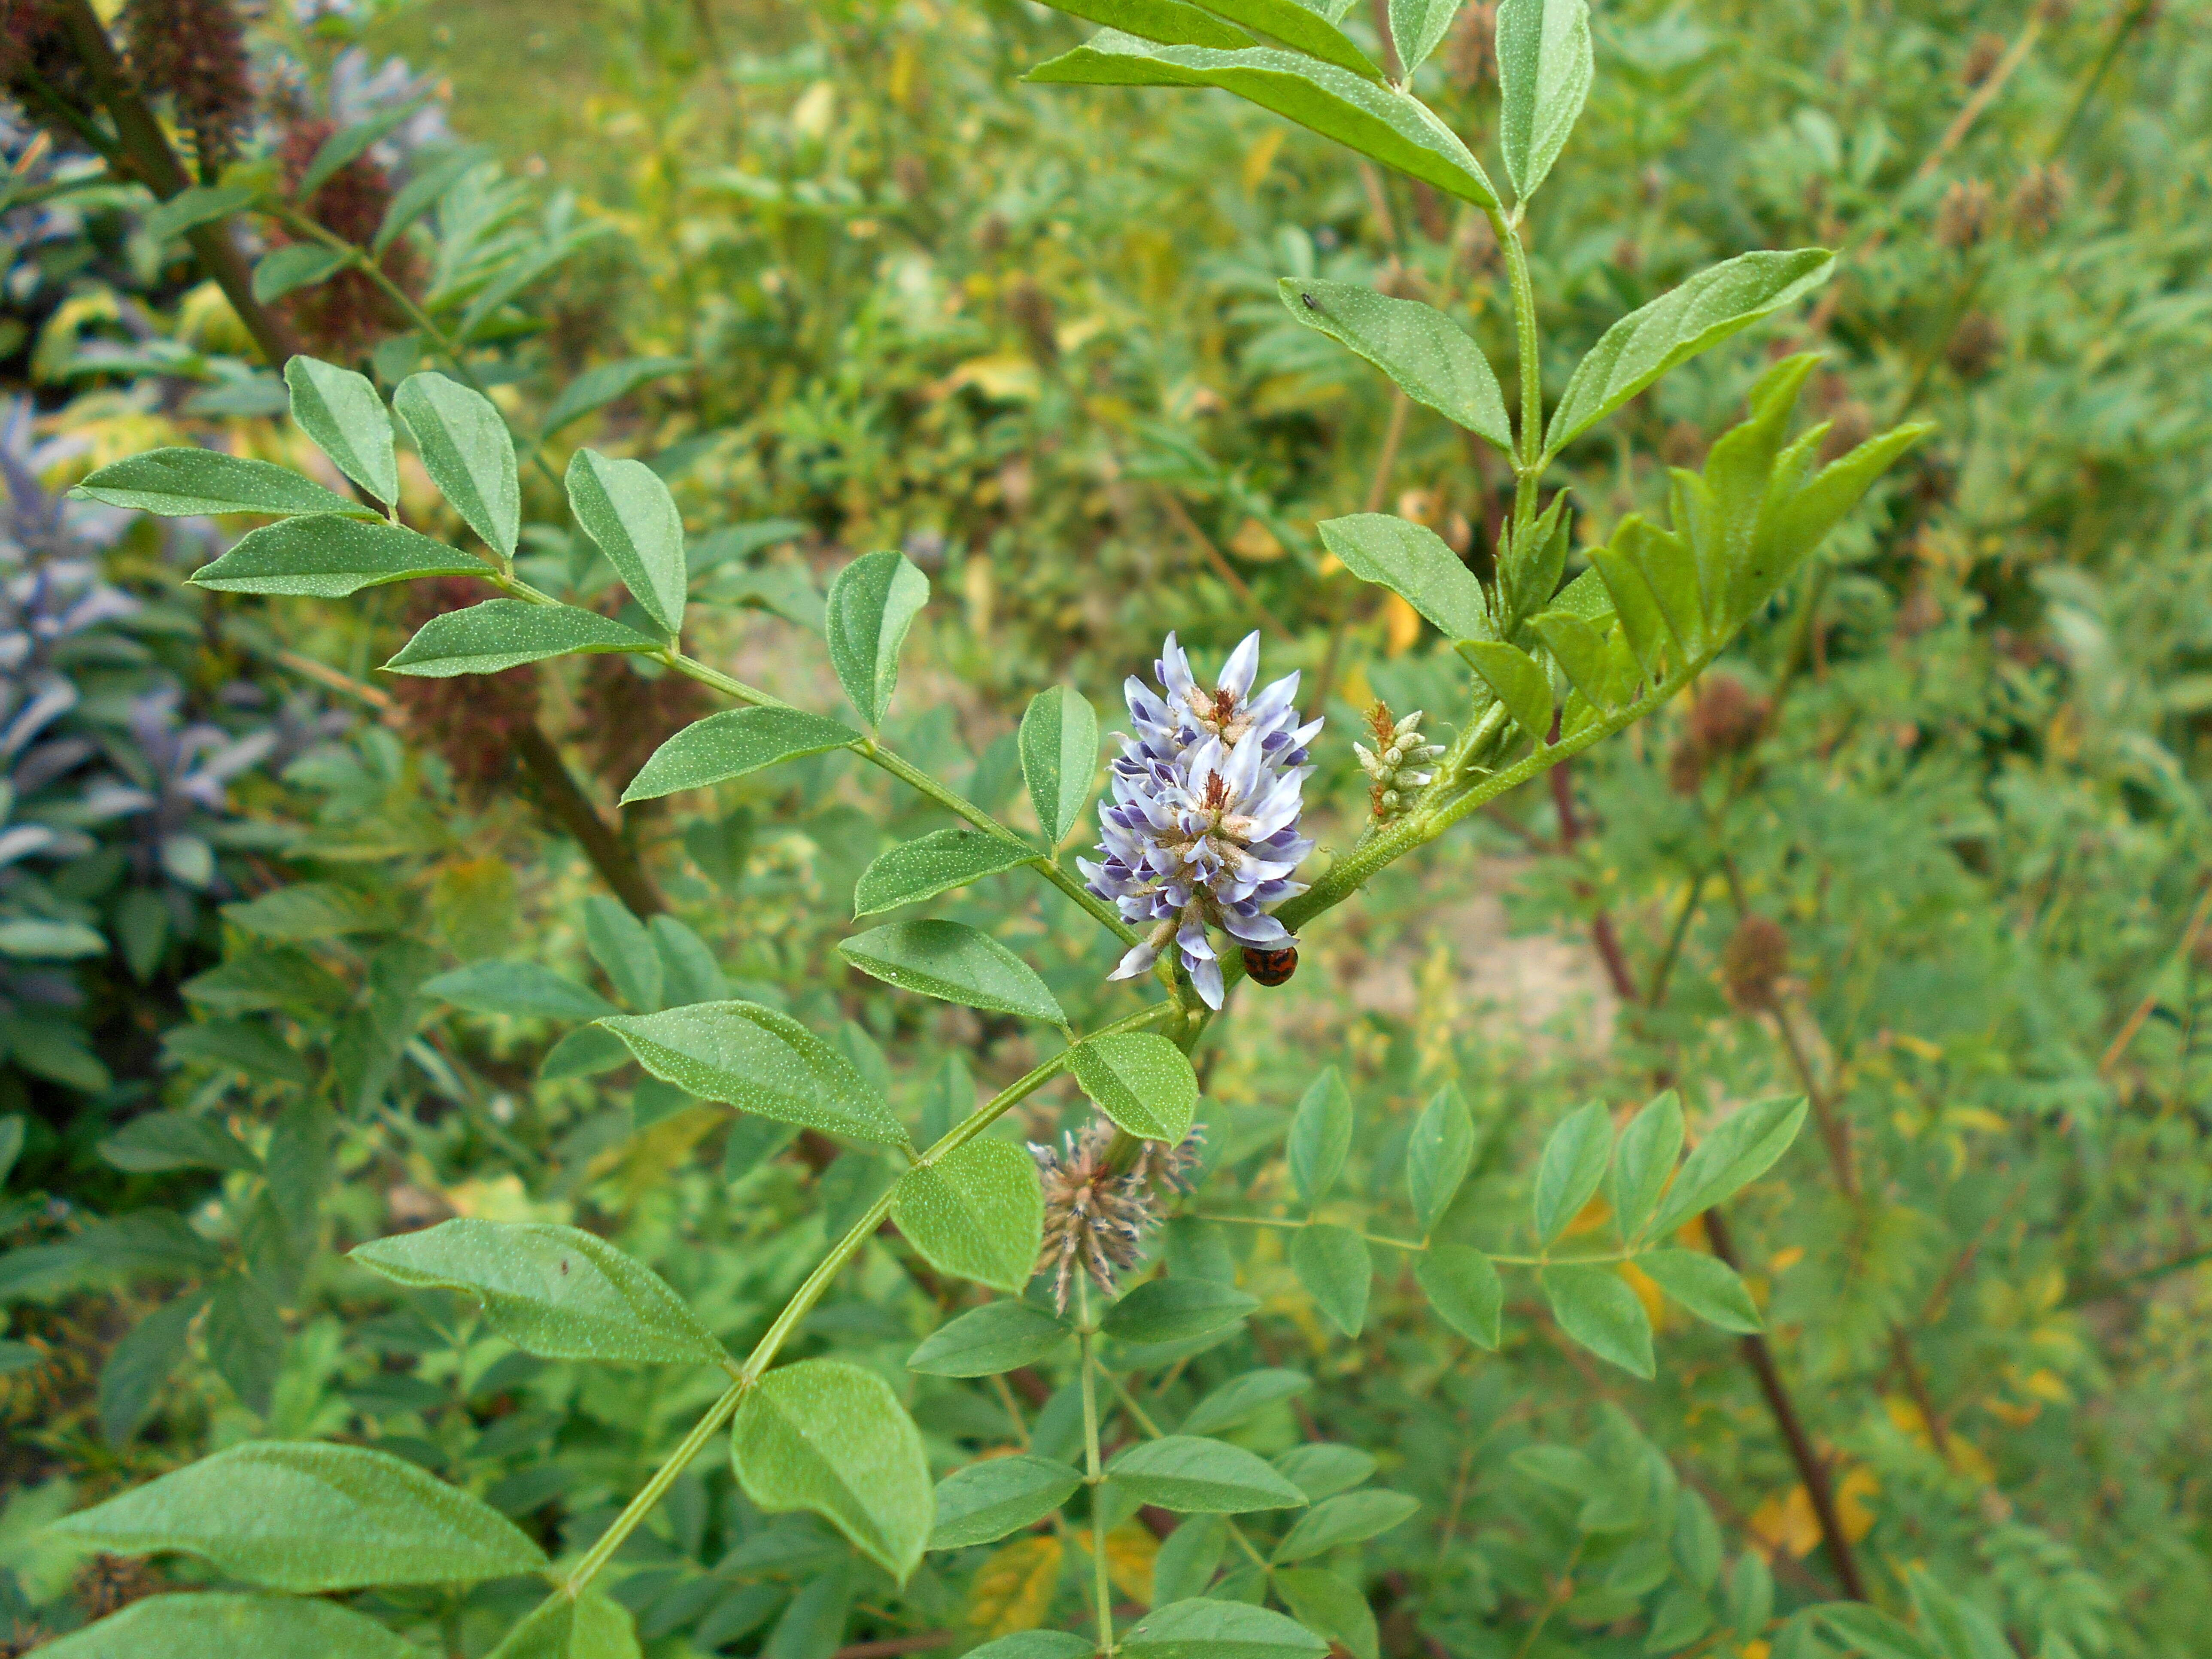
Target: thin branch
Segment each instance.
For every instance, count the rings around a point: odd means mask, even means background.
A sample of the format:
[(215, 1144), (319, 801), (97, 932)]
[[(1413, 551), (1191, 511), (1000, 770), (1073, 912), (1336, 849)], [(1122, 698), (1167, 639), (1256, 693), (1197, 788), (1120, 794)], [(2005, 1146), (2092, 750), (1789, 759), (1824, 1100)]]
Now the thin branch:
[(1197, 525), (1179, 497), (1172, 489), (1164, 487), (1158, 492), (1161, 503), (1179, 530), (1199, 550), (1216, 574), (1230, 587), (1253, 617), (1262, 627), (1286, 639), (1295, 638), (1294, 633), (1269, 611), (1240, 574), (1237, 572), (1211, 538)]
[[(2122, 1059), (2159, 1001), (2156, 987), (2144, 994), (2100, 1060), (2097, 1070), (2100, 1078), (2108, 1078)], [(2209, 921), (2212, 921), (2212, 881), (2208, 881), (2178, 945), (2167, 960), (2185, 957), (2194, 949)]]

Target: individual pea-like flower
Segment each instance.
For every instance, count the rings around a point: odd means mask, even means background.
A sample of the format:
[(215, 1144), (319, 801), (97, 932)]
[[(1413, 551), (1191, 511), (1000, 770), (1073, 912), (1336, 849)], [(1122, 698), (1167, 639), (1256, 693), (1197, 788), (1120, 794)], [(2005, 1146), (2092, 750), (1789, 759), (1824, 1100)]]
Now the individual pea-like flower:
[(1186, 1191), (1204, 1133), (1197, 1128), (1174, 1147), (1162, 1142), (1143, 1141), (1134, 1163), (1120, 1172), (1112, 1169), (1109, 1156), (1117, 1133), (1112, 1122), (1095, 1118), (1079, 1133), (1065, 1133), (1060, 1149), (1032, 1142), (1028, 1148), (1039, 1170), (1045, 1202), (1042, 1249), (1036, 1272), (1053, 1273), (1055, 1305), (1064, 1314), (1074, 1274), (1079, 1266), (1107, 1295), (1115, 1292), (1117, 1274), (1134, 1265), (1141, 1255), (1145, 1236), (1158, 1221), (1157, 1184)]
[(1418, 729), (1425, 711), (1417, 709), (1395, 720), (1387, 705), (1378, 702), (1369, 710), (1368, 718), (1376, 747), (1371, 750), (1356, 741), (1352, 747), (1362, 768), (1371, 780), (1370, 798), (1373, 814), (1379, 821), (1396, 815), (1406, 795), (1432, 782), (1434, 775), (1425, 768), (1445, 752), (1443, 746), (1430, 743)]
[(1218, 927), (1240, 945), (1264, 948), (1291, 943), (1290, 933), (1266, 908), (1306, 890), (1291, 878), (1314, 845), (1298, 833), (1309, 744), (1323, 722), (1299, 724), (1295, 702), (1299, 676), (1295, 672), (1252, 695), (1259, 649), (1256, 632), (1237, 647), (1212, 690), (1200, 685), (1172, 633), (1155, 665), (1164, 696), (1131, 676), (1124, 688), (1134, 728), (1112, 768), (1110, 799), (1100, 805), (1103, 861), (1078, 860), (1092, 892), (1115, 903), (1124, 921), (1144, 931), (1111, 976), (1129, 979), (1149, 970), (1171, 940), (1202, 1000), (1215, 1010), (1223, 1006), (1224, 981), (1208, 928)]

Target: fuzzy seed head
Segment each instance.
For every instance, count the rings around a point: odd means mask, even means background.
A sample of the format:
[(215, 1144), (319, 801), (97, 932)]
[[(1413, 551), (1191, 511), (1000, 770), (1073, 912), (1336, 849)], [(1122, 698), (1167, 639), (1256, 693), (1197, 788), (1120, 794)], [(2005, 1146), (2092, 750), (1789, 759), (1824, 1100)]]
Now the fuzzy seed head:
[(1028, 1148), (1039, 1170), (1045, 1202), (1042, 1246), (1036, 1272), (1052, 1275), (1055, 1307), (1064, 1314), (1077, 1270), (1086, 1273), (1103, 1294), (1114, 1294), (1118, 1275), (1139, 1260), (1147, 1234), (1159, 1221), (1158, 1189), (1186, 1190), (1202, 1143), (1203, 1129), (1195, 1129), (1178, 1146), (1145, 1140), (1134, 1164), (1119, 1173), (1110, 1168), (1109, 1155), (1118, 1133), (1111, 1122), (1095, 1117), (1079, 1133), (1067, 1133), (1058, 1149), (1032, 1142)]

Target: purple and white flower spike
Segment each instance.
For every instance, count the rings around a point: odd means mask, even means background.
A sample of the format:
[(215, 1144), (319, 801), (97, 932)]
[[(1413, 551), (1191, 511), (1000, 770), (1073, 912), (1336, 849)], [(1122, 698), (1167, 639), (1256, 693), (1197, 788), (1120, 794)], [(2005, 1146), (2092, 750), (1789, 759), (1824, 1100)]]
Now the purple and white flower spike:
[(1240, 946), (1279, 947), (1291, 937), (1266, 908), (1306, 890), (1290, 878), (1314, 846), (1297, 832), (1309, 745), (1323, 721), (1297, 724), (1296, 672), (1250, 695), (1258, 666), (1259, 637), (1255, 631), (1237, 646), (1211, 691), (1199, 685), (1185, 653), (1170, 633), (1155, 669), (1163, 691), (1157, 693), (1133, 675), (1124, 685), (1134, 729), (1112, 767), (1111, 798), (1100, 807), (1103, 862), (1078, 861), (1094, 894), (1115, 902), (1124, 921), (1145, 931), (1111, 977), (1131, 978), (1148, 971), (1171, 939), (1203, 1000), (1217, 1011), (1223, 1006), (1224, 978), (1208, 927), (1218, 927)]

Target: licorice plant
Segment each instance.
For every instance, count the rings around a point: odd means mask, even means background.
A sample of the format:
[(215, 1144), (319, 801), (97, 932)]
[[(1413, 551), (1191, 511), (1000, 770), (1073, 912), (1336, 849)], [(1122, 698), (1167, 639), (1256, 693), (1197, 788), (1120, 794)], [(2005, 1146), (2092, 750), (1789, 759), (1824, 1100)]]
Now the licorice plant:
[[(1364, 1594), (1321, 1561), (1407, 1519), (1413, 1500), (1361, 1485), (1375, 1465), (1354, 1447), (1310, 1444), (1268, 1462), (1217, 1435), (1302, 1382), (1277, 1370), (1237, 1377), (1164, 1432), (1137, 1383), (1223, 1338), (1256, 1308), (1213, 1261), (1158, 1261), (1158, 1224), (1203, 1185), (1207, 1157), (1193, 1053), (1225, 1041), (1239, 981), (1275, 984), (1295, 968), (1297, 940), (1375, 876), (1491, 801), (1640, 720), (1696, 680), (1923, 428), (1900, 427), (1820, 465), (1826, 427), (1789, 430), (1812, 356), (1775, 362), (1700, 472), (1674, 471), (1667, 525), (1630, 515), (1571, 561), (1569, 503), (1542, 483), (1560, 453), (1677, 365), (1802, 297), (1831, 273), (1826, 251), (1752, 252), (1705, 272), (1613, 325), (1567, 380), (1547, 418), (1523, 216), (1575, 125), (1594, 70), (1585, 0), (1504, 0), (1496, 17), (1508, 210), (1474, 155), (1407, 88), (1452, 20), (1455, 0), (1393, 0), (1384, 70), (1340, 24), (1349, 0), (1059, 0), (1064, 9), (1117, 25), (1031, 74), (1036, 82), (1221, 88), (1309, 127), (1480, 214), (1504, 252), (1519, 362), (1517, 422), (1482, 350), (1441, 310), (1346, 283), (1285, 278), (1285, 306), (1505, 457), (1516, 484), (1491, 578), (1417, 523), (1365, 512), (1318, 526), (1336, 561), (1408, 602), (1464, 659), (1464, 707), (1373, 715), (1365, 828), (1349, 848), (1318, 854), (1301, 826), (1310, 751), (1351, 739), (1297, 708), (1297, 676), (1262, 679), (1255, 637), (1209, 678), (1175, 640), (1124, 689), (1132, 723), (1094, 820), (1099, 720), (1074, 687), (1039, 691), (1018, 735), (1036, 834), (1012, 828), (897, 753), (880, 736), (928, 579), (896, 550), (856, 558), (828, 592), (827, 649), (857, 724), (793, 704), (687, 653), (685, 527), (666, 487), (645, 463), (577, 451), (564, 476), (568, 507), (634, 601), (618, 619), (544, 591), (558, 562), (519, 560), (524, 501), (514, 437), (457, 351), (383, 397), (362, 374), (304, 356), (288, 365), (292, 416), (358, 493), (347, 495), (278, 466), (185, 447), (126, 459), (86, 479), (85, 495), (151, 514), (269, 516), (194, 578), (216, 592), (337, 598), (410, 578), (477, 577), (495, 596), (430, 620), (385, 666), (392, 674), (452, 678), (582, 653), (631, 653), (731, 699), (653, 752), (623, 798), (648, 800), (838, 750), (880, 768), (960, 822), (885, 852), (859, 879), (857, 916), (918, 905), (994, 874), (1024, 869), (1115, 940), (1138, 1006), (1079, 1031), (1039, 974), (990, 933), (949, 920), (896, 920), (846, 939), (844, 962), (903, 991), (1033, 1023), (1054, 1054), (941, 1133), (916, 1135), (839, 1048), (784, 1013), (744, 1000), (613, 1006), (535, 964), (477, 964), (431, 986), (453, 1000), (576, 1018), (565, 1046), (600, 1052), (757, 1122), (885, 1150), (904, 1170), (850, 1224), (741, 1358), (651, 1271), (580, 1230), (464, 1218), (360, 1246), (354, 1259), (401, 1285), (474, 1296), (498, 1334), (540, 1357), (721, 1367), (729, 1385), (595, 1543), (559, 1564), (488, 1504), (398, 1457), (358, 1446), (258, 1441), (236, 1446), (67, 1519), (59, 1530), (108, 1550), (194, 1552), (252, 1591), (152, 1599), (54, 1645), (55, 1659), (131, 1650), (370, 1656), (418, 1652), (392, 1626), (436, 1615), (401, 1592), (349, 1607), (330, 1593), (543, 1576), (543, 1596), (493, 1650), (500, 1656), (635, 1654), (629, 1619), (600, 1573), (690, 1463), (726, 1428), (738, 1483), (761, 1510), (817, 1511), (896, 1584), (924, 1559), (1048, 1524), (1091, 1566), (1089, 1627), (1002, 1637), (990, 1659), (1272, 1659), (1376, 1648)], [(1435, 1233), (1468, 1167), (1468, 1108), (1447, 1089), (1413, 1127), (1406, 1213), (1377, 1235), (1310, 1218), (1213, 1217), (1291, 1229), (1288, 1258), (1318, 1307), (1347, 1336), (1362, 1327), (1377, 1249), (1405, 1256), (1442, 1323), (1482, 1346), (1498, 1343), (1504, 1267), (1533, 1272), (1562, 1330), (1605, 1359), (1650, 1376), (1651, 1328), (1618, 1266), (1631, 1261), (1692, 1312), (1728, 1329), (1756, 1328), (1755, 1305), (1726, 1263), (1669, 1241), (1774, 1162), (1797, 1131), (1804, 1102), (1773, 1098), (1687, 1128), (1673, 1091), (1615, 1129), (1602, 1103), (1569, 1116), (1540, 1156), (1526, 1254), (1494, 1255)], [(916, 1373), (981, 1380), (1030, 1365), (1063, 1381), (1069, 1433), (933, 1478), (916, 1425), (879, 1375), (833, 1358), (778, 1363), (810, 1310), (887, 1220), (938, 1273), (1000, 1293), (943, 1323), (910, 1357)], [(1285, 1156), (1309, 1210), (1338, 1176), (1352, 1127), (1350, 1098), (1326, 1073), (1297, 1109)], [(1117, 1621), (1111, 1548), (1090, 1547), (1143, 1505), (1186, 1516), (1160, 1552), (1152, 1611)], [(1025, 1152), (992, 1126), (1065, 1073), (1097, 1108), (1091, 1127)], [(402, 524), (393, 413), (424, 470), (481, 545), (453, 545)], [(1636, 1500), (1706, 1538), (1712, 1518), (1657, 1458), (1626, 1474)], [(660, 987), (657, 933), (607, 905), (596, 946)], [(1826, 1628), (1859, 1642), (1887, 1620), (1860, 1606), (1802, 1610), (1771, 1636), (1802, 1650)], [(1557, 1243), (1602, 1188), (1616, 1232), (1610, 1249)], [(1760, 1638), (1771, 1595), (1731, 1595), (1741, 1643)]]

